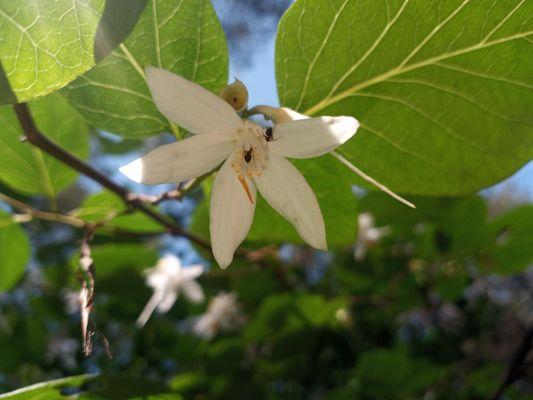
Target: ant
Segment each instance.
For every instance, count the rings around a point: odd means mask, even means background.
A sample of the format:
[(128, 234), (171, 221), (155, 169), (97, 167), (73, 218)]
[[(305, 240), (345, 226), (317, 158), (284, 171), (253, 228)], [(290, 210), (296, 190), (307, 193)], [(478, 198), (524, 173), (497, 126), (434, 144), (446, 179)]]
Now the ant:
[(274, 139), (273, 134), (273, 129), (272, 127), (268, 127), (265, 132), (264, 137), (267, 143), (268, 142), (272, 142), (277, 140), (278, 139)]
[(252, 159), (252, 149), (249, 149), (244, 151), (244, 159), (246, 163), (250, 163)]

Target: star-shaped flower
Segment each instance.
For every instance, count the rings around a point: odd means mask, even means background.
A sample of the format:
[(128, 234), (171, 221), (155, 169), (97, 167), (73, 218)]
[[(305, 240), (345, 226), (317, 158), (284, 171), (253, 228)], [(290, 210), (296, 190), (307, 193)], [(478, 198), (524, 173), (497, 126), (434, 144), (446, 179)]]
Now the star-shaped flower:
[(178, 257), (171, 255), (167, 255), (160, 259), (154, 268), (147, 270), (147, 274), (146, 283), (155, 291), (136, 322), (139, 327), (143, 327), (155, 309), (161, 313), (167, 313), (176, 301), (180, 290), (191, 302), (198, 303), (204, 301), (204, 294), (200, 285), (195, 281), (204, 271), (203, 265), (193, 265), (183, 268)]
[(195, 135), (157, 149), (121, 168), (121, 172), (136, 182), (147, 184), (177, 183), (206, 174), (222, 164), (216, 176), (211, 196), (210, 213), (210, 229), (213, 254), (219, 265), (224, 268), (232, 262), (234, 252), (247, 235), (251, 226), (256, 204), (257, 189), (276, 211), (292, 223), (302, 238), (312, 247), (323, 250), (327, 249), (324, 221), (315, 195), (303, 176), (285, 157), (302, 159), (320, 156), (329, 152), (341, 145), (354, 135), (359, 125), (354, 118), (345, 116), (312, 118), (280, 123), (271, 128), (264, 128), (248, 120), (243, 120), (229, 104), (202, 87), (181, 77), (159, 68), (147, 67), (146, 72), (147, 81), (156, 106), (166, 117)]

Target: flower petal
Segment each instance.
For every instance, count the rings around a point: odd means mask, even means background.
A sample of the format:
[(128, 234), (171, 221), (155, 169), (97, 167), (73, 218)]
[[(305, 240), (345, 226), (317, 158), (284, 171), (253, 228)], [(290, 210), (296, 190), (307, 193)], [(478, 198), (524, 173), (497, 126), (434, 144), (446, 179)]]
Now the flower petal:
[(246, 236), (252, 224), (256, 201), (256, 190), (253, 182), (249, 179), (245, 177), (245, 181), (248, 188), (248, 194), (239, 180), (237, 175), (231, 166), (232, 158), (229, 158), (220, 169), (215, 180), (211, 195), (210, 214), (210, 231), (213, 254), (220, 267), (225, 268), (230, 265), (233, 259), (233, 255), (236, 249)]
[(272, 152), (288, 157), (297, 158), (307, 158), (319, 156), (328, 153), (344, 143), (354, 135), (360, 125), (357, 120), (351, 117), (342, 116), (340, 117), (324, 117), (304, 119), (282, 123), (275, 126), (273, 134), (274, 140), (269, 145)]
[(148, 85), (155, 104), (161, 113), (171, 121), (176, 123), (191, 132), (199, 134), (204, 133), (231, 135), (243, 127), (243, 122), (230, 105), (220, 98), (203, 87), (180, 76), (163, 69), (149, 66), (145, 70)]
[(191, 280), (195, 279), (204, 273), (204, 267), (201, 265), (191, 265), (181, 269), (181, 275), (184, 280)]
[(195, 281), (191, 280), (183, 283), (181, 287), (183, 293), (191, 302), (196, 303), (200, 303), (204, 301), (204, 293), (202, 287)]
[(272, 208), (292, 223), (302, 238), (313, 247), (322, 250), (327, 250), (325, 227), (321, 211), (318, 202), (314, 193), (303, 176), (289, 161), (282, 157), (271, 153), (269, 163), (261, 175), (254, 178), (257, 188)]
[(173, 290), (169, 288), (164, 291), (160, 300), (157, 306), (157, 311), (162, 314), (168, 312), (172, 307), (176, 301), (178, 297), (178, 293), (177, 290)]
[(171, 144), (161, 146), (129, 164), (120, 168), (120, 172), (135, 182), (146, 184), (176, 183), (200, 176), (212, 170), (223, 162), (233, 150), (234, 142), (228, 136), (206, 134), (190, 137)]

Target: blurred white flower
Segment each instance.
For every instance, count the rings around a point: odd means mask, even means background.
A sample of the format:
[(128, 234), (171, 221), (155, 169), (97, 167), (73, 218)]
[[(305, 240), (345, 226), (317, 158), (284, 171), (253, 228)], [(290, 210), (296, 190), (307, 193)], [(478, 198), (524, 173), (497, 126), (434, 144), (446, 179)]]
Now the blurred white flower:
[(206, 312), (198, 317), (194, 317), (189, 322), (189, 328), (194, 335), (206, 340), (211, 340), (219, 331), (226, 332), (233, 331), (243, 326), (246, 320), (244, 316), (240, 305), (237, 300), (236, 293), (225, 293), (223, 292), (212, 298)]
[(147, 67), (146, 72), (147, 82), (156, 106), (163, 115), (192, 133), (191, 137), (160, 147), (120, 169), (122, 173), (135, 182), (147, 184), (176, 183), (201, 176), (222, 165), (216, 176), (211, 194), (210, 215), (210, 232), (214, 258), (223, 269), (231, 264), (235, 250), (248, 234), (253, 220), (258, 190), (272, 208), (294, 225), (301, 237), (312, 247), (323, 250), (327, 248), (324, 220), (315, 194), (301, 173), (286, 158), (304, 159), (323, 155), (337, 148), (351, 138), (357, 131), (359, 124), (357, 120), (348, 116), (311, 118), (285, 121), (268, 128), (264, 128), (248, 120), (243, 120), (227, 102), (200, 86), (161, 68)]
[(377, 243), (384, 236), (388, 235), (391, 229), (387, 226), (377, 228), (374, 224), (374, 218), (371, 213), (365, 212), (358, 215), (358, 237), (355, 245), (354, 256), (356, 260), (360, 261), (365, 258), (368, 248)]
[(204, 301), (204, 294), (200, 285), (195, 280), (205, 271), (202, 265), (193, 265), (186, 267), (182, 267), (180, 259), (173, 255), (167, 255), (160, 259), (155, 267), (146, 271), (146, 283), (155, 291), (136, 322), (138, 327), (143, 327), (156, 308), (159, 313), (165, 313), (169, 311), (177, 299), (179, 292), (182, 291), (186, 298), (195, 303), (199, 303)]

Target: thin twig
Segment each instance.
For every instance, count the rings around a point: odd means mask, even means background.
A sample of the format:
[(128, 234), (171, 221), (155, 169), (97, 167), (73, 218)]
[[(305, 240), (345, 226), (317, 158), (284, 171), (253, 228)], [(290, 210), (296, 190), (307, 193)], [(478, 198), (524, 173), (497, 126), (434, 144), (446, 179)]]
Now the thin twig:
[(524, 334), (520, 343), (513, 354), (511, 361), (500, 384), (489, 399), (492, 400), (499, 400), (509, 385), (520, 379), (523, 372), (522, 369), (525, 363), (528, 354), (533, 346), (533, 327), (529, 327)]
[(55, 158), (97, 182), (123, 199), (127, 206), (140, 211), (167, 228), (171, 234), (184, 237), (204, 248), (211, 249), (209, 242), (198, 236), (186, 231), (167, 217), (142, 202), (138, 196), (112, 181), (104, 174), (59, 146), (43, 134), (37, 127), (30, 113), (28, 106), (24, 103), (14, 105), (17, 116), (26, 136), (26, 139), (33, 145)]
[(86, 222), (78, 218), (68, 215), (60, 213), (47, 212), (39, 210), (27, 204), (6, 195), (0, 192), (0, 200), (21, 211), (32, 217), (43, 220), (65, 224), (80, 228), (86, 227)]
[(138, 199), (143, 202), (152, 204), (157, 205), (163, 202), (171, 200), (176, 200), (180, 201), (187, 195), (195, 189), (206, 179), (211, 176), (212, 176), (213, 172), (210, 172), (206, 174), (196, 178), (194, 178), (181, 185), (175, 189), (173, 189), (158, 195), (145, 195), (141, 194), (137, 195)]
[(0, 192), (0, 201), (4, 202), (14, 208), (22, 212), (21, 214), (13, 215), (13, 221), (17, 223), (26, 223), (36, 219), (63, 224), (84, 229), (94, 228), (96, 233), (96, 229), (103, 229), (104, 233), (110, 234), (128, 235), (136, 237), (141, 236), (150, 236), (158, 233), (153, 232), (131, 231), (107, 225), (110, 220), (110, 217), (94, 223), (86, 221), (80, 218), (67, 214), (39, 210), (25, 203), (15, 199)]

